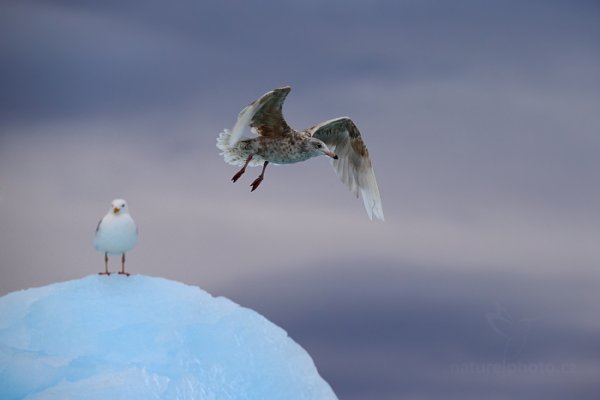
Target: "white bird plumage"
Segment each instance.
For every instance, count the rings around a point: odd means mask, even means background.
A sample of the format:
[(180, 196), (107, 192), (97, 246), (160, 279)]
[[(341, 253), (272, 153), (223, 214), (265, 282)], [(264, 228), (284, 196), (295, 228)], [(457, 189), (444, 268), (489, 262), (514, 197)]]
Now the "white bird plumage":
[[(368, 150), (357, 127), (349, 117), (342, 117), (329, 120), (299, 132), (289, 127), (282, 114), (282, 105), (291, 87), (282, 87), (268, 92), (247, 106), (239, 113), (237, 121), (232, 130), (224, 130), (217, 139), (217, 145), (226, 162), (243, 168), (231, 179), (235, 182), (244, 173), (247, 166), (263, 166), (262, 172), (252, 184), (252, 190), (256, 189), (263, 179), (265, 169), (268, 163), (282, 164), (300, 162), (319, 155), (331, 156), (334, 170), (344, 184), (357, 196), (361, 196), (369, 218), (375, 217), (384, 220), (381, 198)], [(251, 139), (241, 137), (248, 126), (259, 136)]]
[(121, 260), (122, 268), (119, 274), (129, 275), (125, 270), (125, 253), (131, 250), (137, 244), (138, 238), (138, 229), (134, 221), (129, 212), (129, 208), (126, 201), (122, 199), (116, 199), (111, 202), (110, 209), (97, 225), (94, 242), (94, 247), (105, 255), (105, 271), (100, 273), (102, 275), (110, 275), (108, 268), (108, 255), (121, 255)]

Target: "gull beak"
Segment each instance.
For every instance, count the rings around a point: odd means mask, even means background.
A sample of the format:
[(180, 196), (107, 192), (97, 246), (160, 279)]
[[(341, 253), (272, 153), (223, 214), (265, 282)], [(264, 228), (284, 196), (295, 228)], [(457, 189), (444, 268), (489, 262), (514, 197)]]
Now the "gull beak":
[(117, 207), (115, 207), (113, 210), (114, 214), (116, 214), (121, 210)]
[(338, 156), (334, 153), (330, 151), (326, 151), (325, 154), (330, 157), (336, 160), (338, 159)]

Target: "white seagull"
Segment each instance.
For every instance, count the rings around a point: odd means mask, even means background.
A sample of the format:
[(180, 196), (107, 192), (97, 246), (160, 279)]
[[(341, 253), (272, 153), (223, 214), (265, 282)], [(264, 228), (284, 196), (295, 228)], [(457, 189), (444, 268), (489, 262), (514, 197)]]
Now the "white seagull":
[(121, 263), (122, 269), (117, 273), (129, 276), (130, 274), (125, 271), (125, 253), (132, 249), (136, 244), (138, 240), (138, 230), (136, 225), (129, 212), (128, 206), (126, 201), (122, 199), (116, 199), (111, 202), (110, 209), (97, 225), (94, 242), (94, 247), (99, 251), (104, 253), (105, 259), (105, 271), (98, 274), (103, 275), (110, 275), (108, 268), (108, 255), (121, 255)]
[[(357, 197), (360, 193), (369, 218), (375, 217), (384, 220), (381, 198), (369, 154), (358, 129), (349, 117), (340, 117), (326, 121), (301, 131), (294, 130), (287, 124), (282, 114), (282, 105), (291, 87), (282, 87), (273, 90), (251, 103), (240, 112), (236, 123), (232, 131), (224, 130), (217, 139), (217, 146), (222, 152), (225, 162), (242, 167), (233, 177), (231, 181), (236, 182), (243, 174), (247, 166), (262, 166), (262, 171), (258, 177), (251, 185), (253, 191), (258, 188), (264, 177), (265, 169), (269, 163), (280, 164), (288, 164), (303, 161), (316, 156), (325, 155), (331, 157), (333, 168), (339, 177)], [(254, 138), (242, 138), (242, 133), (248, 125), (258, 136)]]

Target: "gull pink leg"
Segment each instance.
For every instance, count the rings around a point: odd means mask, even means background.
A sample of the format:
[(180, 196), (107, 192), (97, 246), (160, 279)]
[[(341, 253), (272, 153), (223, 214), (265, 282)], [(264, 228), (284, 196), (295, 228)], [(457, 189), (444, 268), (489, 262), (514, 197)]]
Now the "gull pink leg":
[(231, 180), (235, 183), (244, 173), (246, 169), (247, 166), (253, 157), (252, 153), (251, 155), (249, 155), (244, 164), (242, 168), (233, 176)]
[(131, 275), (129, 273), (125, 271), (125, 253), (123, 253), (122, 256), (122, 270), (117, 273), (119, 274), (129, 276)]
[(263, 165), (262, 171), (260, 175), (257, 178), (251, 185), (252, 187), (251, 192), (257, 189), (261, 182), (263, 181), (264, 177), (264, 173), (267, 166), (269, 162), (267, 161), (265, 161)]
[(108, 256), (106, 251), (105, 253), (105, 271), (103, 272), (99, 272), (99, 275), (105, 275), (109, 276), (110, 274), (110, 272), (108, 270)]

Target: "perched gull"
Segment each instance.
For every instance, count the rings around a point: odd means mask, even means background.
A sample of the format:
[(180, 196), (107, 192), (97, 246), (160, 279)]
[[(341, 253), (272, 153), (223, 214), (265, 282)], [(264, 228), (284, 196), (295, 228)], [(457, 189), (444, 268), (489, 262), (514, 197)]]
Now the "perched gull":
[(96, 229), (94, 243), (95, 249), (105, 254), (105, 271), (98, 274), (103, 275), (110, 275), (108, 268), (108, 255), (122, 255), (121, 260), (122, 269), (117, 273), (129, 276), (130, 274), (125, 271), (125, 253), (132, 249), (136, 245), (138, 238), (138, 230), (134, 221), (130, 215), (126, 201), (122, 199), (116, 199), (112, 201), (110, 209), (107, 213), (100, 221)]
[[(301, 131), (297, 131), (288, 126), (282, 114), (282, 105), (291, 88), (283, 87), (268, 92), (244, 108), (239, 114), (238, 119), (232, 131), (224, 130), (217, 139), (217, 146), (222, 152), (226, 163), (243, 167), (233, 176), (232, 181), (236, 182), (243, 174), (248, 166), (262, 166), (262, 171), (256, 180), (251, 185), (253, 191), (258, 188), (264, 177), (265, 169), (269, 163), (280, 164), (288, 164), (303, 161), (316, 156), (325, 155), (331, 157), (333, 167), (339, 177), (357, 197), (360, 193), (370, 220), (374, 216), (382, 220), (384, 219), (380, 194), (367, 148), (362, 139), (359, 131), (351, 119), (345, 116), (326, 121)], [(254, 138), (242, 138), (242, 133), (248, 125), (258, 136)]]

